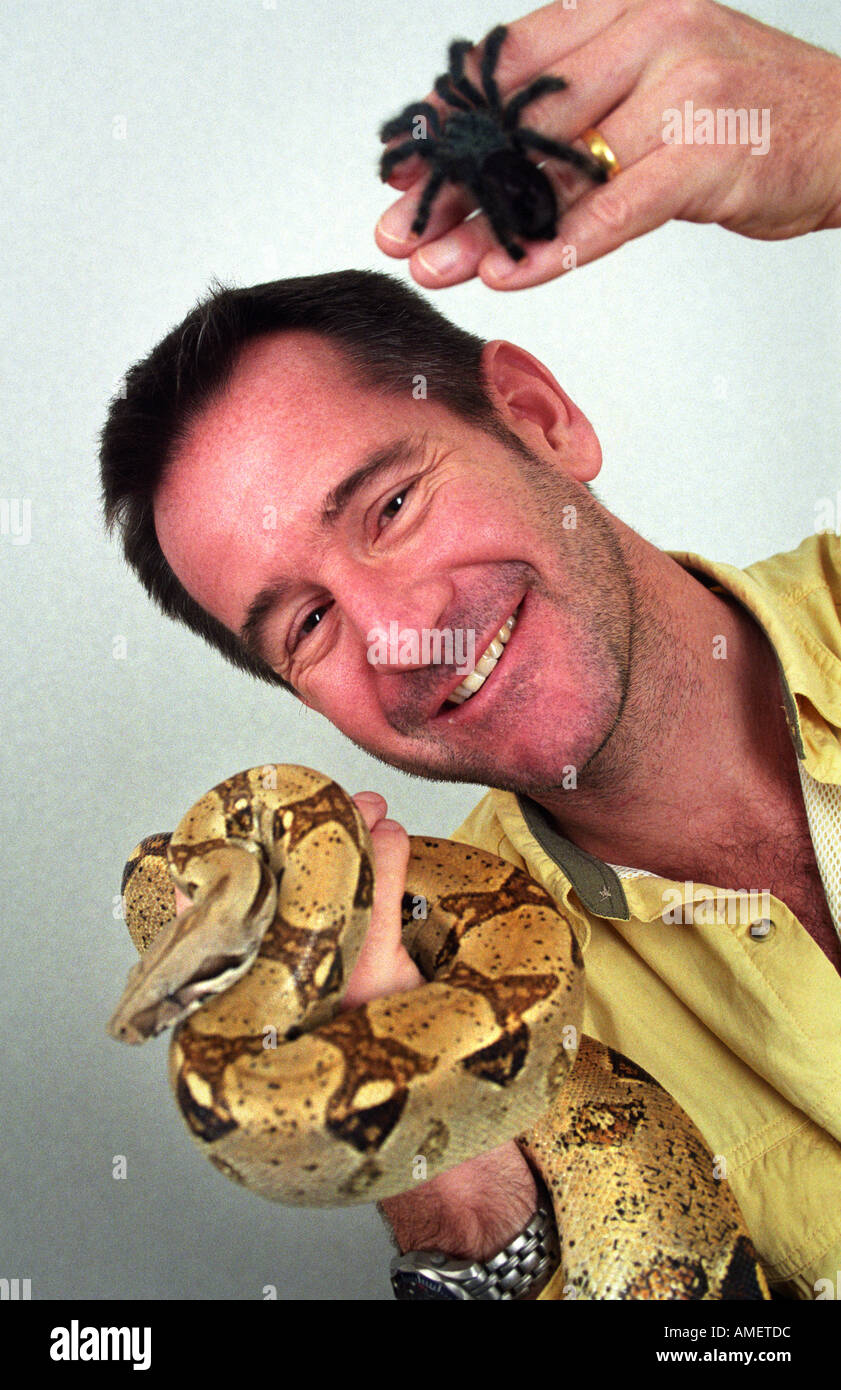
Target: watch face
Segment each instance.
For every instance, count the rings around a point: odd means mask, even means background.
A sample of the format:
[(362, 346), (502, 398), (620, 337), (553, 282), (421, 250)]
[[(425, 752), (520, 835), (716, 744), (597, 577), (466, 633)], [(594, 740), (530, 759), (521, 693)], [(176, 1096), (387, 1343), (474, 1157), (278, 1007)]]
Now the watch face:
[(392, 1286), (396, 1300), (417, 1301), (462, 1301), (464, 1297), (440, 1280), (416, 1270), (396, 1270), (391, 1277)]

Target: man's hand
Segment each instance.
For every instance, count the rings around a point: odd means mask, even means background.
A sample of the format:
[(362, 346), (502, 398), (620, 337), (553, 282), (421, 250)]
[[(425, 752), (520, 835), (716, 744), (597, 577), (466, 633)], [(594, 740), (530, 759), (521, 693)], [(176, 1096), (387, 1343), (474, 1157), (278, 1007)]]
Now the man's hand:
[[(484, 1259), (500, 1250), (526, 1225), (538, 1206), (534, 1178), (516, 1143), (511, 1141), (381, 1204), (401, 1250), (437, 1248), (453, 1256)], [(384, 818), (388, 807), (382, 797), (370, 791), (353, 798), (371, 833), (374, 848), (376, 885), (374, 911), (365, 944), (342, 1001), (342, 1009), (353, 1008), (369, 999), (413, 988), (424, 980), (407, 953), (401, 939), (401, 905), (409, 853), (408, 835), (398, 823)]]
[[(440, 288), (478, 276), (492, 289), (518, 289), (544, 283), (572, 267), (592, 261), (673, 218), (701, 223), (712, 222), (751, 238), (774, 240), (841, 225), (841, 59), (710, 0), (585, 0), (573, 9), (558, 0), (509, 25), (496, 73), (502, 101), (539, 75), (564, 76), (570, 89), (543, 97), (527, 108), (522, 123), (554, 139), (580, 145), (580, 132), (596, 126), (619, 160), (621, 173), (596, 188), (555, 160), (543, 167), (558, 190), (561, 207), (575, 198), (553, 241), (528, 243), (526, 259), (516, 264), (498, 245), (483, 215), (464, 221), (476, 207), (464, 190), (447, 184), (434, 203), (430, 224), (420, 238), (409, 231), (429, 170), (419, 156), (399, 166), (390, 183), (405, 194), (382, 216), (375, 235), (380, 250), (393, 257), (409, 257), (412, 276), (423, 287)], [(698, 112), (711, 112), (723, 131), (722, 143), (698, 143), (704, 117)], [(746, 111), (746, 136), (739, 137), (740, 118), (731, 119), (729, 143), (726, 112)], [(477, 49), (467, 57), (466, 73), (478, 80)], [(439, 97), (426, 97), (443, 110)]]

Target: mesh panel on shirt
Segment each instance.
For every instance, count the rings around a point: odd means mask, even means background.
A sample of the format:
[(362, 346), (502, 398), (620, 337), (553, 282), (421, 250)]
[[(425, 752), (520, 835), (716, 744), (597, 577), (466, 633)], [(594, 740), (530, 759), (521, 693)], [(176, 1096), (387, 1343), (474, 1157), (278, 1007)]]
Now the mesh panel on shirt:
[(610, 864), (609, 867), (612, 868), (620, 879), (629, 879), (644, 876), (657, 876), (652, 873), (642, 869)]
[(817, 781), (808, 772), (799, 759), (798, 764), (808, 822), (817, 864), (824, 887), (829, 908), (837, 934), (841, 937), (841, 786)]

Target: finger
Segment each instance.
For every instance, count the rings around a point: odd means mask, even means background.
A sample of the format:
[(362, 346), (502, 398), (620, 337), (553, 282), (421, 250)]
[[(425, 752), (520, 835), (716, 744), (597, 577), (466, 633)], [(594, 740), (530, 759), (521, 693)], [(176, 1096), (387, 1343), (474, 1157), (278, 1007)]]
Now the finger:
[(375, 866), (375, 898), (371, 921), (365, 941), (342, 1001), (342, 1009), (348, 1009), (374, 998), (413, 988), (422, 981), (422, 976), (402, 945), (401, 924), (401, 909), (410, 849), (408, 836), (402, 826), (390, 819), (381, 819), (371, 829)]
[(608, 183), (583, 196), (563, 219), (556, 241), (547, 244), (531, 243), (527, 261), (515, 265), (503, 252), (495, 250), (482, 260), (478, 272), (484, 283), (494, 289), (515, 290), (542, 284), (575, 268), (596, 260), (625, 243), (656, 228), (672, 218), (682, 216), (694, 189), (687, 180), (686, 163), (673, 147), (663, 146)]
[[(565, 90), (539, 96), (523, 108), (518, 127), (522, 135), (534, 131), (557, 142), (572, 143), (586, 153), (588, 148), (579, 141), (581, 132), (595, 126), (606, 136), (606, 122), (632, 101), (656, 43), (656, 35), (651, 28), (641, 28), (637, 18), (633, 26), (624, 20), (548, 70), (545, 75), (564, 79), (567, 84)], [(650, 150), (653, 105), (649, 99), (642, 110), (648, 109), (648, 116), (641, 126), (630, 123), (620, 129), (625, 142), (624, 163), (630, 163)]]
[(175, 905), (176, 917), (184, 911), (192, 905), (191, 900), (177, 885), (173, 885), (175, 894)]
[(387, 804), (385, 798), (373, 791), (364, 791), (354, 795), (352, 799), (363, 818), (369, 831), (387, 814)]
[(384, 182), (397, 192), (404, 193), (412, 190), (428, 175), (429, 165), (418, 156), (412, 156), (407, 165), (399, 167), (398, 171), (394, 172)]
[[(629, 0), (600, 0), (599, 4), (587, 4), (571, 7), (558, 0), (506, 25), (507, 35), (500, 52), (496, 75), (501, 94), (507, 95), (537, 76), (547, 72), (570, 53), (602, 33), (630, 8)], [(477, 46), (465, 60), (465, 68), (475, 80), (479, 73), (481, 46)]]
[(461, 283), (476, 276), (481, 261), (499, 245), (484, 214), (469, 219), (443, 237), (427, 244), (412, 254), (409, 263), (410, 272), (417, 283), (425, 288), (440, 289)]
[(408, 837), (403, 827), (393, 820), (383, 818), (371, 831), (375, 864), (375, 899), (366, 947), (380, 956), (386, 956), (396, 951), (401, 945), (401, 910), (409, 853)]
[(375, 239), (380, 250), (393, 257), (406, 257), (422, 246), (444, 235), (467, 218), (477, 205), (463, 189), (454, 185), (445, 185), (433, 202), (427, 227), (420, 235), (413, 233), (411, 229), (426, 182), (425, 178), (417, 187), (386, 210), (375, 229)]
[[(425, 160), (419, 155), (413, 154), (399, 160), (383, 181), (396, 189), (403, 190), (412, 186), (429, 170)], [(424, 108), (432, 107), (437, 113), (442, 125), (451, 109), (444, 100), (434, 90), (421, 100), (409, 104), (421, 114)], [(385, 146), (382, 157), (414, 138), (418, 138), (411, 125), (402, 134), (392, 137), (383, 142)]]

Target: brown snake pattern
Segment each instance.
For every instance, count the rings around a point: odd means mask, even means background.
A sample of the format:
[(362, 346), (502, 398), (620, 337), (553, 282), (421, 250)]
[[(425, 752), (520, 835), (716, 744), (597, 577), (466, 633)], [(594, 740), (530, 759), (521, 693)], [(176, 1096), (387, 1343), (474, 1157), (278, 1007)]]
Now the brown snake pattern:
[[(222, 1173), (268, 1199), (295, 1205), (335, 1205), (379, 1200), (410, 1189), (420, 1170), (426, 1179), (515, 1137), (549, 1191), (559, 1230), (565, 1296), (592, 1299), (768, 1299), (768, 1286), (729, 1185), (714, 1176), (713, 1156), (690, 1119), (655, 1080), (620, 1054), (581, 1034), (583, 963), (571, 926), (546, 891), (514, 866), (482, 850), (444, 840), (412, 836), (403, 915), (404, 942), (428, 983), (342, 1013), (340, 1001), (368, 928), (374, 885), (370, 837), (354, 803), (332, 780), (305, 767), (270, 764), (231, 776), (200, 798), (171, 835), (150, 836), (133, 851), (123, 874), (123, 894), (129, 931), (140, 954), (108, 1029), (114, 1038), (139, 1043), (171, 1026), (170, 1082), (194, 1139)], [(173, 881), (191, 898), (191, 906), (176, 918)]]

